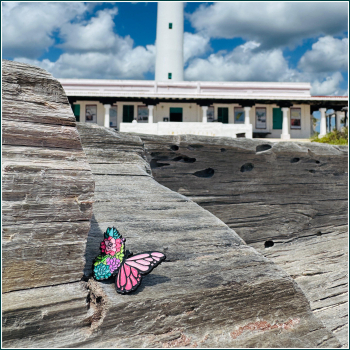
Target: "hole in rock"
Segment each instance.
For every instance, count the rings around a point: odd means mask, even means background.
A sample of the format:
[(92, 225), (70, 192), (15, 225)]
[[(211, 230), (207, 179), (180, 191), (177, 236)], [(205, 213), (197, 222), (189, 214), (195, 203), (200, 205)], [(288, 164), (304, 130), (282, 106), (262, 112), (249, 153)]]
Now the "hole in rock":
[(316, 160), (315, 162), (316, 164), (320, 164), (320, 161)]
[(87, 309), (89, 310), (90, 308), (91, 298), (90, 293), (89, 293), (86, 298)]
[(100, 296), (96, 298), (96, 304), (100, 304), (102, 301), (102, 297)]
[(151, 169), (152, 169), (159, 167), (168, 166), (171, 164), (167, 163), (158, 163), (158, 160), (154, 159), (153, 158), (150, 162)]
[(179, 146), (175, 145), (173, 145), (169, 148), (174, 151), (178, 151), (179, 150)]
[(252, 171), (254, 167), (255, 166), (251, 163), (247, 163), (243, 165), (240, 170), (242, 172)]
[(227, 150), (225, 148), (221, 148), (220, 150), (221, 152), (225, 152)]
[(265, 248), (269, 248), (273, 246), (274, 246), (274, 242), (272, 240), (268, 240), (267, 242), (266, 240), (264, 244)]
[(292, 160), (291, 158), (291, 163), (296, 163), (300, 161), (300, 158), (293, 158)]
[(214, 169), (211, 168), (207, 168), (207, 169), (200, 171), (195, 172), (193, 175), (198, 177), (209, 178), (213, 176), (215, 172)]
[(184, 157), (183, 160), (184, 162), (189, 163), (194, 163), (196, 160), (196, 158), (194, 158)]
[(268, 144), (261, 144), (263, 145), (258, 145), (256, 148), (256, 153), (261, 152), (268, 150), (272, 148), (272, 146)]
[(321, 236), (322, 234), (321, 230), (320, 232), (319, 230), (317, 233), (317, 236)]
[(310, 173), (315, 173), (316, 171), (312, 169), (313, 170), (309, 170)]
[(186, 163), (194, 163), (196, 160), (196, 158), (192, 158), (185, 156), (179, 156), (175, 158), (174, 157), (173, 161), (182, 161)]

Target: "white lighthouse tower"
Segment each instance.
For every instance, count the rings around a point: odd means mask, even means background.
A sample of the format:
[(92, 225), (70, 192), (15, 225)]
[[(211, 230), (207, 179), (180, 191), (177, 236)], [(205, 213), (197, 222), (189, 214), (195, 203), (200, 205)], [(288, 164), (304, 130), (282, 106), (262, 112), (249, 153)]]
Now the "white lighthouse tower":
[(157, 19), (156, 48), (156, 55), (155, 78), (156, 81), (183, 81), (183, 48), (184, 26), (184, 16), (183, 3), (181, 2), (167, 1), (165, 2), (158, 2)]

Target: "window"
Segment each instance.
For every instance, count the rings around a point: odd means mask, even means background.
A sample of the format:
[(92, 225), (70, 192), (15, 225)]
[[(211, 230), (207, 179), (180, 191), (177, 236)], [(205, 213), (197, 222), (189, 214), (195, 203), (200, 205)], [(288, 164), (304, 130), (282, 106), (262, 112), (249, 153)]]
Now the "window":
[(291, 124), (290, 128), (293, 129), (301, 129), (301, 109), (299, 108), (290, 108), (290, 116)]
[(97, 123), (97, 105), (86, 105), (85, 116), (85, 121), (91, 123)]
[(111, 107), (109, 112), (110, 118), (110, 127), (115, 128), (117, 127), (117, 107), (115, 106), (113, 107)]
[(172, 23), (169, 23), (169, 29), (172, 29)]
[(255, 108), (256, 114), (256, 129), (266, 129), (266, 108), (264, 107), (257, 107)]
[(244, 124), (245, 122), (245, 112), (243, 108), (241, 107), (235, 107), (234, 110), (234, 123), (237, 124)]
[(172, 73), (168, 73), (168, 79), (172, 79)]
[(208, 107), (207, 112), (207, 122), (213, 122), (214, 120), (214, 107), (212, 106), (213, 107)]
[(140, 123), (147, 123), (148, 121), (149, 110), (147, 106), (138, 106), (138, 113), (137, 122)]

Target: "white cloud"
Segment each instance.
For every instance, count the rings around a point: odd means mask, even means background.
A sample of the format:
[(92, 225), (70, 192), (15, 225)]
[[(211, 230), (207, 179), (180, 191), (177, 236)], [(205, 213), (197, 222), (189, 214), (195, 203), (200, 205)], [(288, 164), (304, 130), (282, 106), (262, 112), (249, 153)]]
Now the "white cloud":
[(260, 51), (255, 50), (260, 44), (256, 42), (247, 42), (237, 47), (230, 52), (222, 51), (212, 54), (207, 58), (198, 58), (191, 60), (185, 72), (185, 76), (186, 80), (223, 81), (250, 81), (311, 82), (312, 87), (311, 90), (312, 95), (346, 95), (347, 91), (340, 89), (340, 83), (344, 80), (339, 70), (330, 76), (326, 73), (312, 72), (305, 72), (298, 69), (291, 69), (281, 49), (275, 49)]
[(261, 43), (261, 49), (267, 49), (288, 46), (293, 46), (301, 43), (303, 39), (323, 35), (332, 35), (341, 34), (347, 30), (348, 26), (348, 4), (343, 2), (226, 2), (219, 2), (209, 5), (202, 5), (192, 14), (187, 14), (187, 18), (191, 21), (192, 26), (199, 32), (213, 38), (230, 38), (241, 37), (248, 41), (255, 41)]
[(200, 56), (204, 54), (211, 49), (209, 44), (210, 38), (199, 34), (193, 34), (185, 31), (184, 36), (184, 61), (185, 63), (192, 58)]
[(311, 94), (314, 95), (319, 96), (332, 95), (345, 95), (343, 94), (347, 93), (339, 88), (339, 84), (343, 81), (343, 78), (340, 72), (337, 72), (332, 75), (327, 77), (322, 81), (317, 80), (317, 79), (312, 83)]
[(288, 63), (284, 57), (281, 50), (277, 49), (266, 51), (255, 52), (254, 48), (259, 47), (259, 43), (253, 42), (248, 42), (237, 47), (230, 52), (223, 51), (210, 55), (207, 59), (199, 58), (192, 60), (185, 71), (186, 80), (224, 81), (283, 81), (291, 79), (293, 71), (288, 68)]
[(118, 46), (123, 44), (123, 40), (118, 40), (119, 38), (113, 31), (114, 25), (115, 25), (113, 20), (118, 11), (116, 7), (110, 10), (98, 11), (95, 17), (92, 17), (89, 22), (68, 23), (60, 29), (60, 36), (64, 41), (64, 43), (58, 46), (68, 52), (93, 51), (99, 52), (110, 51), (114, 51)]
[(57, 78), (87, 78), (122, 79), (144, 79), (145, 73), (154, 71), (155, 55), (155, 46), (151, 45), (134, 47), (134, 41), (128, 36), (123, 38), (114, 32), (114, 18), (117, 13), (117, 8), (97, 11), (96, 15), (88, 20), (81, 20), (74, 23), (67, 23), (61, 28), (60, 35), (64, 42), (58, 46), (66, 50), (55, 62), (45, 59), (41, 61), (37, 59), (26, 56), (16, 56), (14, 60), (39, 66), (47, 70)]
[(348, 38), (340, 39), (334, 38), (330, 36), (321, 37), (317, 42), (312, 45), (312, 49), (306, 52), (299, 62), (298, 67), (306, 72), (323, 72), (348, 71)]
[(77, 53), (63, 53), (56, 62), (52, 62), (46, 59), (42, 61), (23, 58), (15, 58), (16, 61), (35, 65), (45, 69), (51, 73), (55, 78), (73, 78), (118, 79), (144, 79), (145, 73), (154, 71), (155, 52), (155, 48), (152, 44), (145, 48), (140, 46), (133, 48), (132, 45), (125, 45), (123, 49), (116, 54), (112, 52), (108, 53), (91, 52)]
[(2, 39), (3, 55), (9, 57), (20, 56), (24, 56), (28, 58), (36, 58), (43, 54), (48, 48), (54, 44), (53, 33), (68, 24), (72, 19), (77, 18), (85, 13), (88, 8), (84, 3), (76, 2), (66, 2), (62, 3), (54, 2), (41, 2), (43, 3), (24, 2), (20, 3), (2, 2)]

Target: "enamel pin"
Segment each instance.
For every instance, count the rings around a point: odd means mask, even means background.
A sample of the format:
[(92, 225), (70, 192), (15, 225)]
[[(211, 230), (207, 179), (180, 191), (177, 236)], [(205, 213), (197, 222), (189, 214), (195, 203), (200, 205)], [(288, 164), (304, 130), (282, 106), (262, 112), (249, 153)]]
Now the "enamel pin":
[(128, 251), (125, 251), (125, 239), (119, 233), (116, 228), (110, 228), (109, 226), (104, 234), (104, 239), (101, 243), (101, 254), (95, 258), (93, 269), (93, 275), (96, 280), (103, 280), (115, 276), (115, 287), (117, 292), (123, 294), (135, 291), (141, 283), (143, 275), (150, 273), (153, 269), (166, 259), (166, 257), (163, 253), (157, 252), (145, 252), (134, 255)]

